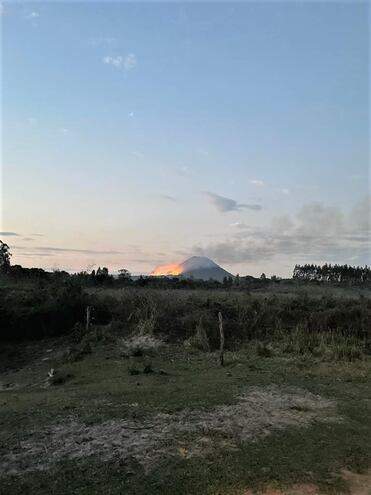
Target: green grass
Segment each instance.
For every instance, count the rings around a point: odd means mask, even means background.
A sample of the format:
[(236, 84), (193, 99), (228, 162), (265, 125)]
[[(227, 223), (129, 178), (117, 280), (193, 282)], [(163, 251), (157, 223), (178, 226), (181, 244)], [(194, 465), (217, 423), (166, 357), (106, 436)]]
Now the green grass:
[[(16, 452), (22, 448), (22, 441), (41, 438), (50, 424), (62, 423), (72, 416), (85, 424), (95, 424), (115, 418), (149, 418), (160, 412), (170, 414), (185, 410), (211, 409), (220, 404), (234, 404), (239, 396), (249, 385), (264, 387), (274, 384), (280, 387), (294, 386), (336, 400), (341, 422), (324, 423), (317, 422), (306, 428), (290, 427), (254, 441), (238, 443), (238, 450), (216, 448), (210, 456), (185, 459), (166, 459), (147, 475), (134, 460), (129, 467), (117, 458), (106, 461), (96, 455), (79, 460), (60, 461), (50, 470), (25, 473), (0, 479), (1, 493), (12, 495), (29, 493), (62, 495), (69, 494), (178, 494), (232, 494), (248, 488), (257, 488), (269, 484), (285, 486), (296, 482), (316, 484), (335, 494), (344, 486), (340, 476), (341, 468), (360, 471), (371, 467), (371, 387), (371, 360), (351, 362), (325, 362), (304, 356), (274, 355), (270, 357), (259, 356), (254, 348), (226, 355), (226, 367), (217, 367), (215, 355), (186, 351), (176, 346), (149, 357), (123, 358), (114, 344), (96, 346), (91, 354), (76, 362), (60, 362), (54, 350), (47, 361), (41, 361), (51, 343), (46, 341), (33, 346), (24, 347), (25, 355), (19, 363), (20, 369), (0, 375), (0, 381), (11, 380), (25, 387), (0, 392), (0, 457), (11, 449)], [(53, 366), (71, 376), (64, 384), (42, 388), (48, 369)], [(133, 365), (142, 370), (149, 361), (155, 373), (131, 375), (127, 369)], [(59, 339), (52, 341), (53, 350), (64, 346), (65, 342)]]

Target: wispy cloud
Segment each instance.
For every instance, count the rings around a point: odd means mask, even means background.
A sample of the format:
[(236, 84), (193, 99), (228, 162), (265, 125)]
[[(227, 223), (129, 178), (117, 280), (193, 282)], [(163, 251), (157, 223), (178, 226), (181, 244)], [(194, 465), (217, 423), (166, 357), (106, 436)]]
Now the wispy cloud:
[(262, 186), (264, 185), (264, 181), (259, 179), (252, 179), (251, 178), (250, 183), (255, 185)]
[(129, 71), (133, 69), (137, 66), (137, 58), (135, 54), (132, 53), (125, 56), (119, 55), (115, 56), (107, 55), (103, 58), (103, 63), (107, 65), (111, 65), (116, 68), (119, 69), (124, 69), (125, 71)]
[[(70, 248), (60, 247), (40, 246), (36, 246), (31, 248), (38, 252), (47, 253), (79, 253), (86, 254), (109, 255), (116, 255), (123, 253), (119, 251), (109, 250), (100, 250), (84, 249)], [(13, 249), (22, 251), (23, 250), (30, 250), (30, 246), (14, 246)]]
[(35, 11), (25, 12), (24, 18), (27, 20), (35, 20), (39, 18), (40, 16), (41, 15), (37, 12)]
[(119, 69), (121, 68), (124, 61), (124, 58), (121, 56), (112, 56), (106, 55), (108, 56), (103, 57), (103, 63), (109, 65), (111, 65)]
[(155, 194), (157, 195), (153, 195), (153, 197), (164, 200), (174, 202), (178, 201), (177, 200), (175, 197), (165, 194)]
[(220, 212), (225, 213), (223, 212), (236, 211), (243, 209), (248, 209), (258, 211), (262, 209), (261, 205), (257, 204), (251, 204), (239, 203), (232, 199), (224, 197), (214, 193), (208, 192), (203, 193), (208, 199), (209, 203), (213, 206)]
[(1, 233), (0, 231), (0, 236), (7, 237), (19, 237), (21, 234), (9, 231), (2, 231)]
[(31, 252), (22, 252), (22, 256), (25, 257), (37, 258), (40, 257), (51, 257), (54, 255), (50, 253), (42, 253), (33, 251)]
[(131, 53), (130, 52), (125, 58), (124, 66), (125, 70), (129, 71), (133, 69), (137, 66), (137, 58), (135, 54)]
[(58, 130), (62, 133), (65, 134), (66, 134), (70, 132), (68, 128), (62, 127)]

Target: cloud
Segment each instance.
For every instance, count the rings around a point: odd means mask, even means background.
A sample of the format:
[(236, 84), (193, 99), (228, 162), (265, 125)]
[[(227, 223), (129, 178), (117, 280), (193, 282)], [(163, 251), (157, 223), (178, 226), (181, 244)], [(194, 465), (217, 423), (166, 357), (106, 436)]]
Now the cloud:
[(132, 111), (130, 112), (129, 112), (128, 116), (131, 118), (135, 117), (134, 116), (134, 112)]
[(215, 207), (218, 211), (222, 213), (232, 211), (237, 211), (243, 209), (249, 209), (257, 211), (262, 209), (261, 205), (255, 204), (245, 204), (239, 203), (232, 199), (221, 196), (214, 193), (208, 192), (203, 193), (208, 199), (209, 203)]
[(354, 205), (350, 212), (349, 217), (349, 221), (352, 227), (352, 230), (356, 231), (359, 233), (369, 232), (371, 229), (371, 196), (366, 197), (366, 198)]
[(262, 180), (257, 179), (253, 179), (249, 181), (251, 182), (250, 183), (255, 185), (262, 186), (264, 185), (264, 181)]
[(124, 59), (123, 57), (119, 55), (120, 56), (105, 56), (103, 59), (103, 63), (109, 65), (111, 65), (119, 69), (121, 68), (123, 63), (124, 63)]
[[(80, 249), (72, 248), (57, 247), (43, 246), (36, 246), (31, 248), (35, 250), (35, 251), (45, 253), (79, 253), (86, 254), (109, 255), (115, 255), (122, 254), (122, 252), (110, 250), (105, 251), (105, 250)], [(26, 246), (14, 246), (13, 249), (22, 251), (23, 250), (30, 250), (30, 246), (24, 247)]]
[(62, 127), (59, 129), (61, 133), (65, 134), (69, 133), (69, 129), (65, 128), (66, 127)]
[(125, 70), (129, 71), (133, 69), (137, 66), (137, 58), (135, 54), (131, 53), (125, 57), (124, 66)]
[[(282, 216), (274, 219), (267, 228), (251, 227), (246, 230), (242, 228), (230, 238), (205, 245), (197, 245), (191, 250), (196, 254), (208, 256), (220, 263), (247, 263), (265, 261), (284, 256), (293, 267), (297, 263), (342, 263), (361, 264), (370, 263), (371, 255), (370, 197), (356, 204), (349, 213), (344, 213), (341, 209), (327, 206), (320, 203), (311, 203), (303, 206), (295, 216)], [(239, 223), (233, 225), (239, 228)]]
[(25, 257), (37, 258), (38, 257), (51, 257), (54, 255), (49, 253), (30, 252), (22, 252), (22, 256)]
[(137, 58), (135, 54), (131, 53), (125, 56), (119, 55), (115, 56), (107, 55), (103, 58), (103, 63), (107, 65), (111, 65), (116, 68), (119, 69), (124, 69), (125, 71), (129, 71), (133, 69), (137, 66)]
[(1, 232), (0, 231), (0, 236), (7, 237), (9, 236), (10, 237), (12, 236), (17, 237), (21, 235), (21, 234), (13, 232), (5, 231)]

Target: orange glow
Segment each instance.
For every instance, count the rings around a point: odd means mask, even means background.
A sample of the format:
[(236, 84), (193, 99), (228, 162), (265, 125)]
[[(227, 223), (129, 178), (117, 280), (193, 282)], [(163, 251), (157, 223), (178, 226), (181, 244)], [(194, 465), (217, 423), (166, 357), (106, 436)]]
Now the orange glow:
[(151, 273), (151, 275), (158, 276), (166, 276), (170, 275), (174, 276), (179, 275), (182, 273), (182, 268), (180, 264), (168, 264), (170, 265), (165, 265), (156, 267)]

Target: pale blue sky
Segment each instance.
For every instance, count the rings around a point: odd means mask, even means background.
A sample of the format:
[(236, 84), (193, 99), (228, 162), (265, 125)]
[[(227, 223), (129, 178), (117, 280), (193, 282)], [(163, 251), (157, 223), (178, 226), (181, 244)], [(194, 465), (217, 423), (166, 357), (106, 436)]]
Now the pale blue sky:
[(105, 264), (114, 269), (125, 266), (134, 271), (148, 271), (157, 263), (180, 261), (189, 254), (207, 254), (234, 272), (257, 274), (262, 271), (287, 275), (296, 261), (365, 263), (369, 259), (368, 154), (369, 150), (368, 9), (367, 3), (164, 3), (90, 3), (3, 3), (2, 16), (3, 230), (8, 243), (14, 246), (15, 260), (23, 264), (76, 269)]

